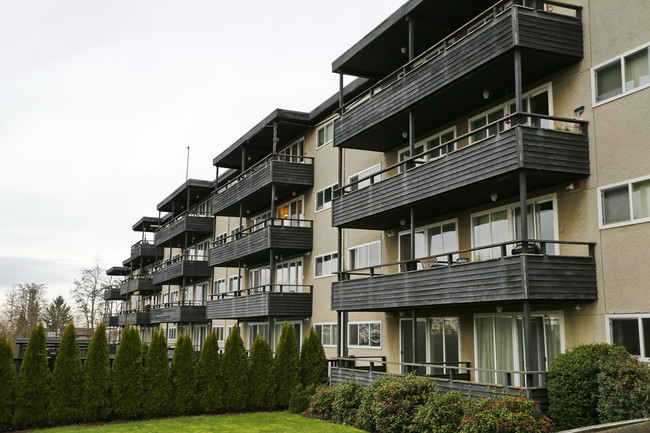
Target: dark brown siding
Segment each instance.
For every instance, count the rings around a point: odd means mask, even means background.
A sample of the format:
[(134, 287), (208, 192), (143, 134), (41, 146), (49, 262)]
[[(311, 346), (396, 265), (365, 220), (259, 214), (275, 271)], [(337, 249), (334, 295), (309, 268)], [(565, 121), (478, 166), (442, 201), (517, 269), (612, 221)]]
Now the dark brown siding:
[(151, 310), (151, 323), (178, 323), (201, 322), (207, 322), (206, 313), (206, 306), (172, 306), (174, 307), (158, 308)]
[(123, 295), (129, 294), (138, 291), (153, 291), (154, 287), (153, 278), (135, 278), (121, 284), (120, 289), (120, 293)]
[(126, 324), (131, 325), (147, 325), (151, 323), (150, 318), (150, 312), (137, 312), (135, 313), (130, 313), (126, 314)]
[(107, 288), (104, 292), (104, 300), (122, 300), (124, 296), (121, 296), (120, 289), (120, 287), (110, 287), (112, 288)]
[(209, 237), (213, 232), (214, 219), (212, 217), (186, 216), (170, 225), (159, 232), (155, 234), (155, 246), (164, 246), (167, 242), (177, 240), (184, 237), (184, 234), (187, 232), (191, 234), (190, 238), (194, 236), (197, 240), (202, 238)]
[(183, 277), (194, 279), (203, 279), (211, 277), (212, 274), (207, 261), (193, 261), (185, 260), (170, 265), (164, 268), (154, 271), (153, 280), (153, 285), (179, 283)]
[(238, 319), (242, 320), (246, 319), (264, 317), (304, 317), (311, 316), (312, 312), (312, 293), (262, 293), (259, 294), (209, 301), (207, 307), (207, 317), (210, 319)]
[(107, 326), (116, 327), (114, 326), (119, 326), (119, 317), (117, 316), (103, 316), (102, 318), (102, 322)]

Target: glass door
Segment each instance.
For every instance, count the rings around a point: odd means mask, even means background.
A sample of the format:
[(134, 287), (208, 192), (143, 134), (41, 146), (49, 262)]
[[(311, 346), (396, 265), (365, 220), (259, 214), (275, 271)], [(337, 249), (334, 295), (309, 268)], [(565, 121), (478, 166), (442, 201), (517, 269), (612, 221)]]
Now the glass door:
[(302, 259), (299, 259), (277, 264), (276, 267), (276, 285), (281, 292), (302, 292), (303, 274), (303, 263)]

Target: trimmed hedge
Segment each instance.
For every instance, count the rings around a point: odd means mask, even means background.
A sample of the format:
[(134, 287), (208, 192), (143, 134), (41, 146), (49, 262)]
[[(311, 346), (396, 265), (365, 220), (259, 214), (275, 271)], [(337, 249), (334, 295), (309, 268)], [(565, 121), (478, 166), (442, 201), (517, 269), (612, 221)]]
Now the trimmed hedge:
[(196, 391), (197, 386), (196, 377), (196, 358), (190, 335), (180, 335), (177, 340), (171, 366), (172, 390), (175, 409), (176, 413), (180, 415), (190, 415), (195, 413), (197, 408)]
[(542, 414), (537, 403), (531, 400), (519, 397), (509, 396), (503, 396), (495, 398), (487, 398), (469, 402), (460, 425), (459, 433), (547, 433), (552, 432), (556, 429), (550, 419)]
[(113, 387), (112, 404), (114, 412), (117, 417), (125, 419), (136, 419), (142, 417), (142, 407), (143, 389), (142, 378), (143, 374), (142, 357), (142, 347), (138, 331), (130, 326), (126, 326), (123, 332), (122, 337), (113, 365)]
[(300, 353), (300, 359), (301, 381), (302, 385), (306, 388), (312, 385), (317, 386), (327, 384), (328, 378), (328, 368), (327, 359), (320, 339), (312, 327), (303, 342)]
[(275, 368), (272, 350), (267, 341), (258, 335), (253, 344), (250, 354), (248, 378), (249, 397), (248, 404), (249, 410), (272, 410), (275, 406), (276, 389), (275, 376)]
[(212, 330), (205, 339), (197, 366), (197, 393), (200, 412), (212, 414), (218, 413), (223, 410), (222, 384), (221, 367), (221, 357), (220, 359), (218, 340), (216, 334)]
[(82, 405), (83, 418), (85, 422), (94, 422), (107, 419), (111, 411), (111, 380), (107, 338), (106, 337), (106, 327), (104, 323), (100, 323), (93, 334), (88, 350), (86, 360), (83, 366), (84, 380), (81, 405)]
[(143, 391), (144, 398), (143, 405), (143, 414), (145, 418), (156, 418), (168, 415), (173, 412), (173, 405), (170, 398), (172, 391), (170, 370), (166, 339), (162, 330), (155, 330), (153, 334), (151, 343), (148, 347), (148, 353), (145, 361)]
[(246, 409), (247, 401), (247, 366), (246, 353), (242, 339), (240, 335), (239, 327), (233, 327), (227, 340), (226, 340), (224, 353), (222, 357), (222, 370), (223, 398), (224, 410), (231, 412), (240, 412)]
[(83, 418), (80, 403), (83, 392), (83, 383), (82, 366), (79, 349), (77, 343), (75, 326), (71, 323), (64, 329), (52, 376), (52, 388), (50, 396), (49, 413), (49, 420), (51, 425), (65, 425), (79, 422)]
[(458, 392), (449, 392), (451, 393), (436, 394), (430, 395), (424, 404), (420, 406), (416, 412), (415, 416), (409, 430), (414, 433), (428, 432), (431, 433), (456, 433), (458, 432), (466, 410), (469, 406), (470, 402)]
[(15, 429), (22, 429), (47, 426), (48, 414), (49, 395), (51, 387), (51, 373), (48, 365), (45, 330), (41, 324), (31, 331), (24, 358), (19, 372), (16, 393), (16, 407), (13, 420)]
[(292, 393), (300, 381), (300, 369), (299, 350), (293, 325), (285, 322), (282, 328), (281, 335), (276, 350), (275, 364), (276, 372), (276, 406), (281, 409), (287, 409)]

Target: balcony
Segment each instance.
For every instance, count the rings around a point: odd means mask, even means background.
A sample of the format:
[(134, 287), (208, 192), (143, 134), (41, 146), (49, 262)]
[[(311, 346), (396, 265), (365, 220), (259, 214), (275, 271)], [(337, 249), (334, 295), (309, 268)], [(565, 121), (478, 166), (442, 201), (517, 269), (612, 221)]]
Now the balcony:
[(120, 291), (120, 287), (118, 286), (112, 286), (107, 288), (106, 288), (103, 296), (105, 301), (114, 300), (123, 300), (124, 298), (121, 293)]
[(203, 302), (186, 302), (181, 301), (157, 305), (152, 307), (151, 312), (151, 324), (164, 323), (184, 323), (205, 322), (209, 319), (206, 318), (206, 308)]
[(213, 244), (213, 248), (210, 249), (210, 266), (223, 267), (236, 267), (243, 263), (249, 266), (258, 263), (269, 262), (271, 249), (274, 254), (285, 256), (307, 252), (312, 250), (313, 236), (312, 221), (306, 220), (280, 219), (268, 219)]
[(216, 295), (207, 304), (207, 319), (228, 319), (249, 320), (257, 318), (280, 317), (307, 317), (312, 315), (312, 286), (280, 285), (271, 286), (267, 285), (244, 290)]
[(182, 247), (186, 247), (185, 242), (186, 236), (190, 244), (207, 237), (211, 236), (213, 232), (214, 220), (211, 216), (203, 215), (190, 215), (184, 214), (162, 227), (155, 235), (155, 245), (160, 247), (165, 246)]
[(240, 210), (240, 203), (247, 212), (253, 215), (264, 209), (271, 208), (271, 185), (274, 184), (276, 188), (275, 193), (279, 200), (290, 197), (296, 193), (313, 186), (313, 158), (309, 157), (274, 154), (260, 161), (229, 182), (217, 191), (213, 199), (212, 208), (213, 214), (219, 216), (239, 216)]
[(106, 326), (110, 327), (114, 327), (119, 326), (119, 316), (109, 315), (103, 315), (102, 317), (102, 321)]
[(135, 292), (151, 292), (155, 290), (152, 276), (143, 276), (139, 277), (128, 278), (121, 283), (119, 289), (123, 299), (125, 295), (131, 294)]
[[(332, 309), (339, 311), (384, 311), (415, 308), (429, 308), (497, 303), (509, 303), (526, 301), (541, 302), (586, 302), (597, 300), (596, 269), (594, 254), (595, 244), (591, 243), (535, 240), (527, 243), (534, 253), (522, 253), (520, 248), (514, 247), (517, 241), (497, 244), (417, 260), (348, 271), (343, 274), (344, 280), (332, 284)], [(553, 255), (538, 253), (551, 244), (557, 244), (570, 255)], [(405, 268), (414, 270), (399, 272)], [(487, 256), (493, 259), (478, 259)], [(377, 272), (378, 267), (383, 273)]]
[(192, 282), (207, 279), (212, 276), (212, 272), (207, 261), (207, 257), (198, 256), (191, 256), (185, 257), (178, 255), (170, 259), (163, 262), (154, 269), (153, 278), (153, 284), (158, 285), (162, 284), (177, 285), (183, 284), (184, 281)]
[(486, 88), (491, 91), (492, 98), (501, 98), (514, 91), (514, 48), (521, 49), (523, 86), (527, 86), (583, 59), (582, 7), (551, 2), (539, 2), (553, 7), (554, 13), (515, 5), (510, 1), (501, 1), (439, 42), (380, 82), (367, 93), (346, 104), (344, 115), (334, 123), (337, 146), (383, 151), (401, 141), (401, 132), (408, 127), (408, 111), (413, 109), (416, 117), (416, 136), (426, 131), (418, 130), (420, 125), (430, 126), (430, 118), (442, 125), (479, 107), (485, 102), (482, 95)]
[(123, 266), (130, 266), (135, 269), (152, 264), (159, 258), (163, 256), (164, 248), (155, 246), (152, 241), (142, 240), (133, 245), (131, 249), (130, 257), (123, 262)]
[[(527, 121), (517, 114), (508, 116), (402, 162), (342, 188), (342, 197), (333, 199), (332, 212), (333, 225), (337, 227), (384, 230), (398, 226), (400, 220), (409, 220), (409, 207), (414, 206), (417, 215), (437, 216), (489, 203), (490, 193), (497, 193), (499, 197), (510, 197), (518, 195), (518, 172), (526, 169), (528, 190), (533, 190), (549, 187), (583, 178), (589, 175), (589, 146), (586, 121), (526, 113)], [(446, 149), (453, 148), (454, 143), (468, 143), (471, 137), (482, 131), (489, 131), (492, 136), (448, 153)], [(443, 156), (420, 163), (435, 152)], [(353, 191), (355, 185), (361, 182), (371, 185)], [(555, 125), (554, 129), (544, 129), (540, 125), (549, 126), (551, 121)], [(384, 176), (383, 180), (375, 181), (376, 176)], [(521, 124), (510, 125), (521, 120)]]
[(120, 314), (119, 319), (119, 326), (134, 325), (147, 325), (151, 324), (151, 313), (148, 311), (136, 310), (132, 310)]

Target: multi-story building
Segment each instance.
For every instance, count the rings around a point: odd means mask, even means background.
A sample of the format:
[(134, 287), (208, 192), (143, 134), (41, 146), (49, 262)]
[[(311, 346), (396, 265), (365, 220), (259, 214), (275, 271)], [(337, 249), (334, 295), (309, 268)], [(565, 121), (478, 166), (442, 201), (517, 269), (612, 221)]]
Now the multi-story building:
[[(247, 345), (259, 334), (275, 345), (282, 322), (294, 323), (299, 340), (312, 325), (321, 337), (329, 358), (347, 358), (332, 367), (332, 379), (341, 380), (352, 375), (363, 380), (383, 371), (398, 373), (414, 370), (433, 376), (453, 377), (451, 388), (468, 382), (544, 388), (547, 367), (558, 354), (577, 344), (604, 341), (623, 345), (643, 360), (650, 360), (650, 298), (644, 295), (650, 276), (645, 253), (650, 239), (650, 151), (647, 121), (650, 104), (650, 17), (643, 1), (575, 0), (570, 3), (536, 0), (468, 0), (453, 2), (410, 0), (332, 63), (334, 72), (359, 78), (309, 113), (277, 109), (214, 159), (218, 178), (213, 182), (188, 181), (157, 207), (167, 213), (155, 238), (156, 257), (164, 259), (154, 267), (151, 298), (151, 322), (172, 329), (189, 326), (198, 348), (209, 326), (224, 340), (232, 326), (240, 325)], [(129, 276), (147, 264), (131, 257)], [(185, 267), (186, 260), (199, 261), (196, 268)]]

